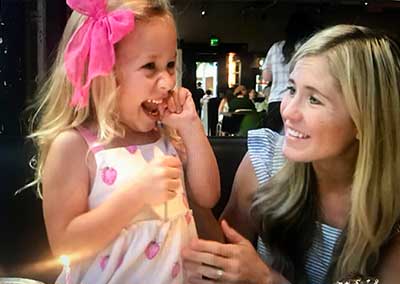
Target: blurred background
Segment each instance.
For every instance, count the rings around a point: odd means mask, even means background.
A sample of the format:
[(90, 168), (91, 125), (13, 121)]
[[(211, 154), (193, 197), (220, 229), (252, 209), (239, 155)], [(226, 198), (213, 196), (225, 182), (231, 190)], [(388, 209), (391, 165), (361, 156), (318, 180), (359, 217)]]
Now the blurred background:
[[(204, 91), (210, 90), (213, 97), (221, 96), (227, 88), (238, 85), (242, 85), (261, 93), (264, 86), (260, 76), (260, 67), (270, 46), (275, 42), (284, 38), (284, 28), (291, 14), (300, 9), (312, 10), (324, 26), (342, 23), (349, 23), (377, 27), (398, 34), (400, 25), (400, 1), (373, 0), (369, 1), (346, 0), (173, 0), (179, 36), (179, 53), (182, 57), (182, 84), (193, 92), (196, 88), (196, 83), (201, 82)], [(45, 75), (54, 57), (55, 49), (70, 12), (64, 1), (26, 0), (1, 0), (0, 31), (0, 135), (21, 135), (24, 131), (20, 118), (25, 105), (34, 92), (37, 84)]]

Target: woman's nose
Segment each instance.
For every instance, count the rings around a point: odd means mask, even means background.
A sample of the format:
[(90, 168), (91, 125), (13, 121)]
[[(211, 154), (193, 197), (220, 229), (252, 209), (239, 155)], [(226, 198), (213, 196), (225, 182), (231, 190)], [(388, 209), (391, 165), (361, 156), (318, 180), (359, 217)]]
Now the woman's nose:
[(299, 99), (296, 97), (292, 97), (289, 95), (284, 95), (284, 96), (281, 103), (281, 108), (280, 110), (283, 121), (289, 120), (292, 121), (296, 121), (300, 120), (302, 116), (301, 105)]

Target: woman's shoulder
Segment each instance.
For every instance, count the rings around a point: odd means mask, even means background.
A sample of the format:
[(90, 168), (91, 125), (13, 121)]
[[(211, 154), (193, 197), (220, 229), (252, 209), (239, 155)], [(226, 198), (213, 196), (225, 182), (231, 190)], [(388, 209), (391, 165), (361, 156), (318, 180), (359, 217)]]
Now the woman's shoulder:
[(284, 159), (282, 151), (283, 137), (278, 133), (266, 128), (261, 128), (263, 129), (258, 129), (249, 131), (248, 136), (248, 153), (257, 177), (260, 184), (266, 182), (272, 175), (278, 169), (283, 165)]
[[(276, 132), (275, 132), (268, 128), (259, 128), (261, 129), (256, 129), (248, 131), (248, 144), (249, 150), (254, 148), (255, 149), (261, 148), (268, 151), (270, 145), (271, 146), (275, 146), (281, 139), (282, 141), (283, 136)], [(264, 148), (268, 146), (268, 149)]]

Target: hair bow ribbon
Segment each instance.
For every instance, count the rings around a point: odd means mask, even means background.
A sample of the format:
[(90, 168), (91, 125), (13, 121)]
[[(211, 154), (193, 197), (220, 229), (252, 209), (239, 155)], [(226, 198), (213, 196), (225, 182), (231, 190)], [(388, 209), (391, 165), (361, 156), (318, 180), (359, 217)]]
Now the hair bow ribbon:
[(64, 62), (68, 78), (74, 88), (74, 92), (71, 101), (71, 106), (77, 106), (84, 107), (88, 105), (90, 83), (95, 77), (109, 74), (112, 70), (115, 60), (114, 44), (119, 41), (134, 28), (134, 13), (129, 10), (116, 10), (109, 13), (106, 9), (106, 0), (67, 0), (68, 7), (88, 17), (84, 22), (75, 32), (68, 43), (64, 56)]

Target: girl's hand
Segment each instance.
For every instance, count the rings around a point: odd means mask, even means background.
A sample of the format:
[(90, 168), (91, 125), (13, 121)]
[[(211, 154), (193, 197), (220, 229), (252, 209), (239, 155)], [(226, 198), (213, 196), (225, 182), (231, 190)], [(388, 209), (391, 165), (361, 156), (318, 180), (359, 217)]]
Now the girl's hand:
[(184, 249), (182, 253), (185, 268), (189, 273), (188, 283), (255, 283), (259, 284), (264, 283), (285, 284), (289, 282), (282, 276), (267, 266), (260, 258), (251, 243), (228, 225), (226, 221), (222, 221), (221, 226), (226, 237), (230, 244), (222, 244), (217, 242), (201, 240), (197, 239), (192, 241), (189, 247)]
[(192, 96), (189, 90), (185, 88), (179, 88), (170, 91), (170, 96), (166, 100), (166, 107), (160, 106), (159, 110), (161, 115), (161, 121), (166, 125), (175, 129), (179, 131), (184, 131), (186, 128), (191, 129), (191, 122), (196, 119), (199, 119), (196, 111)]
[(130, 188), (141, 190), (141, 195), (143, 198), (143, 202), (148, 205), (157, 205), (175, 197), (178, 189), (182, 187), (181, 181), (182, 171), (182, 164), (178, 157), (171, 156), (160, 156), (155, 158), (151, 162), (142, 168), (134, 178), (134, 184), (129, 187)]

